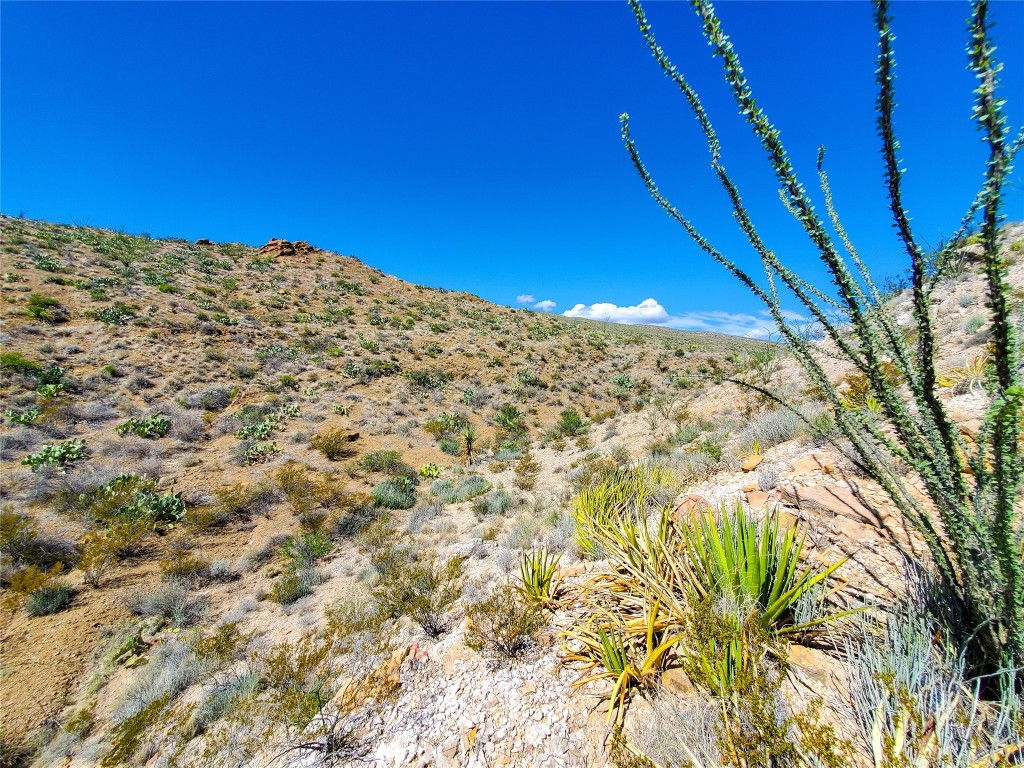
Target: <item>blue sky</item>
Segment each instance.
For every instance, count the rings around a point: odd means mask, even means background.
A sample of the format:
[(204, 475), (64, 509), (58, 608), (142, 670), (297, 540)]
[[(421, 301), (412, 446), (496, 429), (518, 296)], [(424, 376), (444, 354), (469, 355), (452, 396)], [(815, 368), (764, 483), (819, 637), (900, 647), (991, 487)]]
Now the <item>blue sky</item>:
[[(410, 281), (472, 292), (494, 302), (563, 312), (581, 304), (598, 316), (742, 333), (763, 332), (758, 304), (692, 245), (646, 194), (620, 142), (618, 114), (629, 111), (635, 138), (664, 191), (724, 250), (748, 264), (750, 257), (709, 168), (705, 144), (677, 91), (651, 59), (625, 2), (63, 3), (0, 2), (0, 207), (7, 214), (171, 236), (261, 244), (271, 237), (302, 239), (359, 259)], [(815, 152), (824, 142), (839, 208), (872, 269), (883, 275), (906, 267), (884, 208), (881, 162), (873, 122), (875, 41), (868, 2), (722, 2), (717, 7), (761, 102), (779, 128), (808, 186), (813, 186)], [(896, 2), (898, 126), (904, 148), (906, 201), (923, 242), (935, 243), (955, 229), (981, 178), (984, 148), (970, 119), (972, 79), (966, 68), (966, 2)], [(682, 2), (655, 2), (646, 7), (662, 44), (699, 90), (726, 146), (726, 160), (768, 242), (797, 268), (821, 276), (795, 225), (778, 205), (773, 176), (734, 106), (692, 11)], [(1024, 2), (995, 2), (993, 9), (1009, 114), (1016, 128), (1024, 119), (1024, 45)], [(1019, 173), (1008, 213), (1024, 219)]]

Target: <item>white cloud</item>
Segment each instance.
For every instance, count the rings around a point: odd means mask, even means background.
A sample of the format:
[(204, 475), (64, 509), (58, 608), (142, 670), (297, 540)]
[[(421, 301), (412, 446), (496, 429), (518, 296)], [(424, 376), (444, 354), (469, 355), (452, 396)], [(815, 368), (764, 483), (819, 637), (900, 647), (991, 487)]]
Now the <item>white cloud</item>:
[(521, 294), (516, 297), (516, 303), (523, 304), (532, 304), (536, 302), (536, 298), (532, 295), (528, 294)]
[(548, 299), (549, 300), (543, 300), (538, 302), (533, 305), (533, 308), (539, 310), (547, 312), (553, 310), (558, 304), (552, 300)]
[(743, 313), (731, 313), (723, 311), (708, 311), (706, 312), (687, 312), (672, 316), (670, 320), (664, 324), (668, 327), (687, 330), (716, 332), (751, 338), (766, 339), (776, 332), (776, 323), (765, 310), (755, 315)]
[(564, 312), (565, 316), (591, 319), (624, 324), (641, 324), (662, 325), (669, 321), (670, 317), (664, 307), (656, 299), (649, 298), (644, 300), (635, 306), (618, 306), (612, 303), (596, 303), (591, 305), (577, 304), (571, 309)]
[[(776, 324), (766, 309), (755, 314), (720, 311), (699, 311), (671, 314), (655, 299), (649, 298), (634, 306), (619, 306), (611, 303), (579, 304), (564, 312), (564, 316), (586, 318), (624, 324), (645, 324), (685, 330), (713, 332), (758, 339), (767, 339), (777, 333)], [(798, 324), (807, 322), (808, 318), (795, 312), (784, 310), (783, 315), (787, 321)]]

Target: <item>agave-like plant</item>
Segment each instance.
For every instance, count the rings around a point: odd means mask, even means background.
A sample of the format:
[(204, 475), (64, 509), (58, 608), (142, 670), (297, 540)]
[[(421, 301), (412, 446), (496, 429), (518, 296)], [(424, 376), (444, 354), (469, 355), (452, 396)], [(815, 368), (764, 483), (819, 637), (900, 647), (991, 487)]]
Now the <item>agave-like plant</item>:
[(578, 650), (569, 654), (566, 661), (583, 662), (596, 672), (577, 681), (574, 688), (593, 681), (609, 678), (615, 681), (608, 693), (609, 707), (607, 719), (621, 725), (628, 696), (633, 689), (650, 685), (656, 678), (672, 648), (680, 641), (681, 636), (670, 631), (671, 627), (661, 616), (659, 601), (655, 597), (652, 602), (644, 604), (641, 622), (611, 617), (611, 622), (594, 622), (583, 627), (567, 631), (565, 635), (578, 644)]
[(520, 589), (525, 598), (530, 602), (547, 606), (552, 603), (557, 587), (557, 582), (555, 574), (561, 555), (547, 552), (546, 548), (524, 553), (520, 565), (521, 580)]
[(724, 506), (718, 514), (709, 509), (699, 511), (681, 525), (687, 557), (683, 562), (689, 578), (690, 587), (699, 599), (727, 597), (756, 606), (757, 622), (762, 629), (785, 633), (802, 631), (827, 619), (796, 625), (791, 622), (797, 601), (828, 578), (845, 562), (845, 558), (819, 570), (801, 567), (800, 562), (806, 535), (798, 535), (795, 526), (782, 531), (778, 514), (771, 512), (758, 521), (740, 504), (729, 511)]

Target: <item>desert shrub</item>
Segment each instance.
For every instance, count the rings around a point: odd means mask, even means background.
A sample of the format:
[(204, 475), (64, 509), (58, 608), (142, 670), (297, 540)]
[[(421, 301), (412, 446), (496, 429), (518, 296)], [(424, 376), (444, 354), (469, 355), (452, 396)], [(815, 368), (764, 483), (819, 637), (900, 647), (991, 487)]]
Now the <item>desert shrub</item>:
[(376, 472), (391, 475), (397, 475), (414, 476), (416, 471), (403, 461), (400, 452), (393, 450), (378, 450), (366, 454), (357, 461), (357, 466), (365, 471)]
[(336, 525), (357, 524), (362, 512), (372, 503), (366, 494), (346, 492), (343, 482), (318, 474), (295, 462), (288, 462), (275, 473), (274, 479), (281, 492), (292, 507), (304, 529), (318, 529), (330, 516)]
[(0, 369), (6, 373), (17, 373), (27, 375), (31, 375), (41, 370), (42, 366), (39, 362), (32, 360), (21, 353), (16, 351), (0, 352)]
[(444, 437), (454, 437), (465, 427), (470, 423), (468, 416), (459, 412), (451, 413), (444, 412), (429, 420), (423, 427), (425, 431), (438, 440)]
[(192, 732), (196, 734), (204, 733), (210, 726), (245, 700), (254, 698), (263, 688), (264, 682), (258, 671), (248, 669), (236, 674), (231, 674), (224, 680), (217, 683), (213, 690), (203, 701), (195, 711), (191, 725)]
[(80, 541), (81, 555), (76, 566), (81, 570), (86, 584), (94, 588), (100, 588), (106, 575), (118, 560), (123, 552), (131, 549), (134, 542), (125, 539), (132, 539), (141, 534), (130, 528), (115, 527), (110, 529), (103, 529), (92, 531), (84, 535)]
[(38, 524), (33, 516), (20, 514), (7, 507), (0, 509), (0, 554), (14, 563), (31, 561), (31, 554), (37, 545), (39, 534)]
[(437, 517), (443, 510), (443, 505), (439, 503), (417, 505), (410, 513), (406, 526), (406, 530), (410, 533), (417, 533), (425, 523)]
[(29, 596), (25, 607), (28, 614), (34, 617), (55, 614), (68, 608), (73, 600), (74, 592), (70, 585), (61, 581), (55, 581), (33, 591)]
[[(972, 665), (986, 672), (1009, 668), (1020, 670), (1024, 652), (1024, 560), (1019, 556), (1024, 542), (1019, 491), (1024, 478), (1020, 424), (1024, 411), (1015, 302), (1000, 241), (1004, 187), (1015, 150), (1008, 136), (1004, 101), (998, 93), (1000, 65), (989, 33), (988, 2), (974, 2), (969, 25), (968, 64), (976, 79), (974, 118), (987, 146), (983, 182), (965, 218), (944, 246), (931, 253), (915, 238), (903, 200), (899, 144), (894, 129), (894, 35), (886, 3), (879, 3), (874, 16), (878, 42), (876, 115), (885, 163), (886, 199), (901, 245), (910, 258), (910, 323), (905, 334), (844, 228), (835, 207), (824, 164), (824, 149), (818, 153), (818, 177), (825, 201), (825, 215), (814, 204), (779, 136), (748, 84), (738, 56), (710, 2), (701, 0), (691, 4), (722, 63), (733, 97), (772, 165), (784, 208), (800, 222), (829, 275), (828, 291), (823, 291), (788, 268), (760, 236), (724, 163), (719, 138), (695, 91), (658, 44), (639, 1), (631, 2), (642, 34), (663, 70), (681, 87), (704, 132), (718, 178), (726, 189), (734, 213), (769, 278), (784, 285), (784, 291), (770, 290), (721, 252), (661, 194), (631, 137), (628, 115), (621, 115), (623, 137), (635, 167), (654, 199), (684, 228), (698, 246), (762, 300), (804, 374), (830, 408), (844, 441), (839, 446), (888, 494), (908, 524), (922, 537), (948, 597), (960, 603), (948, 632), (968, 642)], [(937, 392), (939, 347), (931, 298), (936, 287), (963, 262), (961, 251), (974, 225), (980, 273), (984, 274), (993, 367), (990, 397), (978, 442), (969, 446)], [(782, 303), (792, 297), (813, 317), (830, 346), (829, 352), (787, 320)], [(838, 388), (827, 373), (837, 355), (855, 369)], [(897, 459), (911, 466), (926, 498), (895, 469)], [(1022, 673), (1017, 671), (1012, 687), (1019, 687)]]
[(31, 594), (45, 587), (61, 583), (60, 578), (64, 571), (64, 563), (58, 563), (48, 569), (43, 569), (33, 564), (14, 571), (6, 581), (6, 593), (3, 603), (4, 609), (13, 610), (20, 606)]
[(424, 369), (411, 371), (407, 374), (410, 381), (419, 388), (425, 389), (442, 390), (454, 379), (453, 375), (445, 371), (437, 369)]
[(26, 307), (26, 314), (30, 317), (51, 324), (66, 322), (69, 315), (68, 311), (63, 307), (58, 300), (38, 294), (32, 293), (29, 298)]
[(157, 529), (172, 527), (186, 519), (187, 509), (181, 493), (158, 494), (155, 481), (143, 475), (122, 474), (104, 485), (81, 493), (74, 502), (74, 511), (85, 519), (110, 528), (122, 525), (136, 525)]
[(320, 452), (327, 458), (332, 461), (352, 456), (355, 451), (353, 444), (351, 433), (341, 428), (330, 428), (311, 438), (310, 447)]
[(860, 636), (847, 637), (844, 648), (850, 660), (852, 700), (861, 742), (876, 765), (946, 765), (958, 767), (999, 764), (1000, 756), (1020, 748), (1019, 718), (1022, 712), (1019, 698), (1007, 684), (1001, 699), (985, 701), (979, 681), (965, 677), (963, 649), (935, 639), (942, 626), (926, 611), (920, 594), (900, 603), (881, 628), (865, 617)]
[(162, 578), (166, 581), (175, 581), (189, 585), (200, 585), (210, 581), (210, 565), (209, 561), (193, 552), (190, 545), (186, 542), (180, 540), (170, 544), (166, 547), (164, 556), (158, 563)]
[(185, 522), (195, 527), (201, 529), (237, 521), (245, 521), (256, 515), (265, 514), (280, 498), (277, 488), (266, 482), (251, 484), (238, 484), (213, 491), (214, 504), (190, 509)]
[(413, 478), (403, 475), (387, 478), (373, 488), (370, 495), (378, 505), (387, 509), (409, 509), (415, 504), (416, 494), (416, 487)]
[(191, 396), (187, 401), (190, 407), (197, 407), (208, 412), (218, 413), (227, 408), (231, 400), (231, 393), (227, 388), (220, 386), (212, 386), (202, 391), (196, 395)]
[(311, 594), (317, 586), (323, 583), (324, 577), (317, 568), (310, 567), (303, 567), (286, 573), (278, 578), (271, 588), (270, 599), (282, 605), (289, 605)]
[(516, 462), (515, 469), (515, 475), (513, 483), (516, 487), (522, 490), (533, 490), (536, 484), (536, 480), (540, 470), (540, 463), (534, 460), (531, 454), (527, 452)]
[(141, 419), (133, 417), (120, 425), (116, 428), (116, 432), (120, 437), (130, 433), (143, 438), (159, 438), (165, 436), (172, 426), (171, 421), (162, 414), (155, 414)]
[(555, 425), (554, 430), (557, 434), (568, 437), (576, 437), (585, 433), (588, 429), (588, 425), (575, 409), (570, 408), (562, 411), (559, 420)]
[(38, 471), (41, 467), (52, 466), (62, 471), (69, 464), (87, 457), (88, 451), (85, 441), (80, 438), (73, 438), (62, 442), (43, 445), (39, 451), (31, 454), (21, 461), (21, 465), (30, 466), (33, 472)]
[(177, 582), (170, 582), (154, 588), (148, 592), (137, 592), (128, 596), (126, 604), (130, 611), (141, 616), (159, 616), (171, 623), (173, 627), (184, 628), (194, 624), (205, 614), (207, 607), (207, 598), (192, 595), (187, 587)]
[(546, 625), (546, 618), (540, 605), (522, 600), (519, 591), (511, 584), (506, 582), (493, 589), (487, 597), (469, 605), (466, 611), (469, 621), (464, 642), (471, 648), (478, 651), (488, 650), (508, 658), (518, 657), (528, 648), (536, 633)]
[(439, 439), (437, 444), (439, 449), (445, 454), (456, 457), (461, 455), (462, 451), (462, 446), (458, 439), (454, 437), (445, 436)]
[(307, 531), (299, 536), (293, 536), (288, 538), (281, 547), (282, 554), (289, 562), (289, 567), (299, 569), (309, 567), (329, 554), (332, 550), (334, 545), (324, 531)]
[(512, 505), (512, 499), (508, 492), (503, 489), (497, 489), (478, 499), (474, 502), (473, 509), (475, 513), (482, 515), (502, 515), (510, 509)]
[(136, 316), (138, 310), (138, 306), (115, 301), (113, 305), (95, 309), (89, 310), (86, 314), (90, 317), (104, 324), (121, 326), (126, 324)]
[(964, 325), (964, 332), (969, 335), (972, 335), (978, 332), (985, 324), (987, 319), (985, 315), (979, 315), (981, 314), (973, 316), (966, 321)]
[(494, 420), (496, 427), (496, 442), (500, 447), (514, 449), (521, 447), (528, 436), (528, 428), (525, 415), (512, 404), (506, 403), (499, 407), (495, 415)]
[(759, 445), (764, 450), (793, 439), (806, 427), (800, 416), (787, 408), (781, 408), (752, 418), (738, 435), (738, 439), (743, 446)]
[(408, 616), (419, 625), (428, 636), (437, 637), (447, 631), (451, 622), (450, 611), (461, 595), (463, 558), (454, 558), (442, 564), (431, 554), (413, 552), (407, 544), (386, 539), (370, 554), (370, 560), (380, 579), (371, 592), (374, 603), (382, 613), (393, 618)]
[(359, 383), (364, 384), (381, 377), (397, 375), (401, 370), (398, 364), (390, 361), (374, 359), (361, 366), (350, 360), (346, 361), (343, 371), (346, 376), (356, 379)]
[(487, 492), (491, 487), (490, 481), (479, 475), (469, 475), (461, 480), (457, 486), (453, 486), (452, 482), (447, 479), (438, 479), (431, 485), (430, 492), (444, 504), (461, 503), (470, 500)]

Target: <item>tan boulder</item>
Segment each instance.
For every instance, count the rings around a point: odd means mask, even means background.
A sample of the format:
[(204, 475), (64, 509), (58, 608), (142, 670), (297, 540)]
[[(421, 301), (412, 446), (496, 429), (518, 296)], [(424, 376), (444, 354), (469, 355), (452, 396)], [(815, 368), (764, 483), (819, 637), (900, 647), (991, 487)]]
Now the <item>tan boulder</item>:
[(747, 492), (744, 494), (747, 505), (756, 509), (760, 509), (764, 507), (770, 498), (770, 494), (764, 491), (756, 490)]
[(696, 694), (696, 689), (685, 671), (679, 667), (673, 667), (664, 671), (661, 678), (662, 687), (667, 691), (674, 694), (682, 696), (688, 696)]
[(677, 500), (677, 501), (670, 513), (673, 519), (678, 521), (689, 517), (695, 511), (701, 511), (710, 509), (710, 503), (702, 496), (698, 494), (689, 494)]
[(746, 459), (742, 465), (742, 470), (745, 472), (749, 472), (755, 469), (763, 462), (764, 458), (763, 454), (753, 454)]

